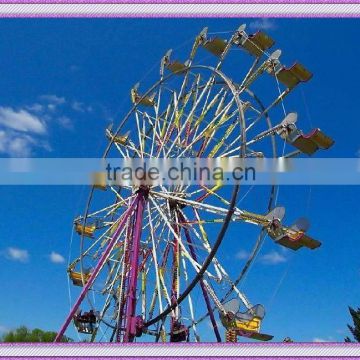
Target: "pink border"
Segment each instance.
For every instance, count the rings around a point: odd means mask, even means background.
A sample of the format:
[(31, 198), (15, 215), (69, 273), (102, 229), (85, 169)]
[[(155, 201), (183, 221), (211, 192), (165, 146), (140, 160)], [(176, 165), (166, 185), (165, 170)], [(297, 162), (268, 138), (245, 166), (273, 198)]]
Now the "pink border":
[[(300, 360), (304, 360), (325, 359), (333, 360), (340, 357), (266, 357), (268, 356), (261, 357), (227, 356), (223, 357), (211, 357), (209, 358), (213, 360), (220, 359), (220, 360), (229, 359), (249, 360), (250, 358), (256, 360), (264, 360), (268, 359), (277, 360), (291, 360), (295, 358)], [(81, 356), (77, 357), (61, 356), (51, 357), (52, 359), (63, 359), (67, 360), (82, 359), (86, 359), (88, 360), (93, 359), (100, 360), (115, 359), (119, 360), (134, 359), (140, 359), (140, 357), (134, 356), (117, 356), (95, 357), (85, 357)], [(184, 359), (199, 360), (205, 360), (209, 357), (181, 357), (168, 356), (164, 357), (141, 357), (141, 359), (146, 360), (169, 360), (174, 359), (180, 360)], [(24, 360), (24, 358), (31, 359), (45, 359), (50, 357), (26, 356), (22, 357), (12, 357), (8, 359), (18, 359)], [(342, 360), (358, 360), (358, 357), (341, 357)]]
[[(216, 347), (239, 347), (237, 346), (246, 347), (258, 347), (260, 344), (262, 348), (269, 347), (269, 348), (282, 346), (295, 347), (309, 347), (307, 348), (316, 347), (332, 347), (347, 348), (345, 347), (354, 348), (360, 348), (360, 343), (334, 342), (295, 342), (291, 343), (277, 342), (270, 342), (266, 343), (257, 342), (221, 343), (214, 342), (186, 343), (163, 343), (142, 342), (128, 343), (107, 343), (103, 342), (93, 343), (76, 342), (66, 343), (17, 343), (8, 343), (0, 342), (0, 347), (21, 347), (52, 347), (55, 345), (66, 347), (78, 346), (83, 347), (97, 347), (101, 346), (126, 347), (140, 348), (145, 347), (162, 347), (166, 346), (181, 347)], [(359, 356), (360, 358), (360, 351)]]
[[(219, 14), (221, 15), (214, 14), (192, 13), (170, 14), (164, 14), (144, 13), (140, 14), (116, 13), (90, 14), (68, 13), (57, 14), (53, 13), (46, 14), (32, 13), (13, 14), (5, 13), (0, 13), (0, 18), (221, 18), (263, 18), (265, 14), (258, 14), (254, 13), (250, 14), (243, 13), (237, 14)], [(359, 18), (360, 14), (355, 14), (339, 13), (335, 14), (321, 13), (316, 14), (300, 13), (293, 14), (279, 13), (275, 13), (265, 17), (270, 18), (345, 18)]]
[(0, 4), (242, 4), (240, 3), (247, 4), (359, 4), (360, 0), (335, 0), (331, 1), (321, 0), (297, 0), (293, 1), (285, 0), (239, 0), (191, 0), (136, 0), (132, 1), (126, 0), (114, 0), (110, 1), (102, 0), (73, 0), (69, 1), (61, 0), (30, 0), (26, 1), (18, 0), (0, 0)]
[[(222, 357), (211, 357), (209, 358), (213, 360), (220, 359), (220, 360), (229, 359), (249, 360), (249, 358), (256, 360), (264, 360), (268, 359), (277, 360), (291, 360), (295, 358), (301, 360), (313, 360), (318, 358), (325, 359), (333, 360), (340, 357), (266, 357), (268, 356), (261, 357), (227, 356)], [(209, 357), (181, 357), (167, 356), (165, 357), (142, 357), (140, 358), (144, 360), (170, 360), (174, 358), (178, 360), (186, 359), (197, 360), (205, 360)], [(140, 357), (134, 356), (122, 356), (92, 357), (86, 357), (80, 356), (75, 358), (76, 359), (86, 359), (88, 360), (93, 359), (100, 360), (115, 359), (119, 360), (132, 359), (139, 359)], [(75, 357), (63, 356), (50, 357), (56, 359), (74, 360), (74, 358)], [(341, 357), (342, 360), (358, 360), (358, 357)], [(44, 359), (49, 357), (28, 356), (25, 358), (34, 359)], [(24, 360), (25, 357), (12, 357), (8, 359), (18, 359)]]
[[(244, 0), (240, 1), (234, 0), (175, 0), (171, 1), (167, 0), (142, 0), (138, 1), (120, 0), (115, 1), (97, 0), (74, 0), (70, 1), (58, 0), (30, 0), (26, 1), (16, 0), (0, 0), (0, 4), (159, 4), (234, 4), (238, 3), (251, 4), (342, 4), (360, 4), (360, 0), (337, 0), (333, 1), (311, 0), (298, 0), (294, 1), (284, 0), (274, 0), (270, 1), (260, 0)], [(145, 13), (138, 15), (117, 13), (91, 14), (78, 14), (74, 13), (54, 14), (38, 14), (34, 13), (18, 14), (0, 14), (0, 18), (217, 18), (220, 15), (213, 14), (206, 15), (202, 13), (162, 14)], [(145, 347), (149, 346), (154, 347), (158, 346), (163, 348), (164, 344), (144, 343), (124, 344), (92, 343), (75, 343), (0, 343), (0, 347), (15, 347), (19, 348), (36, 347), (51, 347), (56, 346), (71, 347), (75, 346), (88, 347), (96, 347), (100, 346), (107, 347)], [(200, 343), (166, 344), (166, 346), (189, 347), (189, 346), (204, 347), (214, 346), (219, 347), (258, 347), (267, 348), (280, 347), (286, 344), (273, 342), (260, 344), (254, 343), (238, 343), (234, 344), (226, 343)], [(295, 14), (271, 14), (270, 18), (358, 18), (359, 14), (347, 14), (345, 13), (333, 14), (322, 13), (318, 14), (299, 13)], [(320, 347), (329, 346), (345, 348), (360, 348), (360, 343), (309, 343), (304, 342), (300, 343), (287, 343), (286, 346), (293, 347)], [(264, 14), (242, 14), (220, 14), (221, 18), (234, 18), (243, 17), (251, 18), (264, 17)], [(271, 357), (271, 359), (283, 359), (288, 360), (296, 358), (305, 360), (318, 358), (331, 359), (335, 357), (310, 357), (296, 356), (291, 357), (284, 356), (280, 357)], [(124, 359), (139, 358), (133, 356), (119, 357), (107, 356), (109, 357), (78, 357), (84, 359)], [(171, 358), (184, 359), (204, 360), (204, 357), (156, 357), (156, 359), (162, 359), (167, 360)], [(247, 359), (250, 357), (235, 357), (237, 356), (225, 357), (217, 356), (210, 359)], [(22, 359), (26, 358), (37, 359), (43, 359), (48, 357), (30, 356), (17, 356), (10, 359)], [(64, 356), (60, 356), (51, 358), (74, 359), (74, 357)], [(265, 356), (263, 357), (251, 357), (256, 360), (270, 358)], [(357, 359), (357, 357), (343, 356), (342, 359)], [(146, 360), (155, 359), (155, 357), (141, 357)], [(0, 358), (3, 358), (0, 353)]]
[[(360, 343), (337, 343), (327, 342), (317, 343), (311, 342), (285, 343), (281, 342), (265, 343), (213, 343), (215, 342), (207, 343), (167, 343), (166, 345), (158, 343), (123, 343), (119, 344), (113, 343), (77, 343), (0, 343), (0, 352), (2, 347), (30, 348), (39, 347), (49, 348), (61, 346), (66, 347), (131, 347), (135, 348), (156, 347), (195, 347), (207, 349), (210, 347), (224, 348), (229, 347), (234, 347), (251, 348), (255, 347), (268, 348), (278, 348), (283, 346), (294, 347), (312, 348), (329, 346), (337, 348), (356, 348), (360, 350)], [(77, 357), (69, 356), (28, 356), (6, 357), (0, 354), (0, 358), (22, 359), (26, 358), (33, 359), (47, 359), (49, 358), (71, 360), (75, 359), (97, 359), (101, 360), (110, 359), (133, 359), (156, 360), (154, 359), (166, 360), (175, 359), (180, 360), (184, 359), (199, 360), (206, 360), (207, 358), (212, 360), (237, 359), (243, 360), (247, 359), (264, 360), (270, 359), (279, 360), (288, 360), (297, 359), (302, 360), (327, 359), (331, 360), (335, 359), (352, 360), (358, 359), (360, 357), (352, 356), (280, 356), (259, 356), (255, 357), (247, 356), (205, 356), (200, 357), (196, 356), (167, 356), (159, 357), (153, 356), (149, 357), (129, 356), (113, 356), (99, 357), (89, 356), (85, 357), (81, 356)]]
[[(259, 18), (263, 17), (272, 18), (359, 18), (360, 14), (342, 13), (336, 13), (332, 14), (326, 13), (274, 13), (266, 16), (262, 13), (249, 13), (216, 14), (196, 13), (144, 13), (138, 14), (120, 13), (93, 13), (89, 14), (77, 13), (34, 13), (24, 13), (20, 14), (14, 13), (0, 13), (0, 18), (220, 18), (246, 18)], [(72, 0), (68, 1), (64, 0), (0, 0), (0, 4), (42, 4), (46, 5), (53, 4), (119, 4), (151, 4), (155, 5), (170, 4), (264, 4), (307, 4), (311, 5), (316, 4), (360, 4), (360, 0), (288, 0), (216, 0), (136, 0), (132, 1), (128, 0)]]

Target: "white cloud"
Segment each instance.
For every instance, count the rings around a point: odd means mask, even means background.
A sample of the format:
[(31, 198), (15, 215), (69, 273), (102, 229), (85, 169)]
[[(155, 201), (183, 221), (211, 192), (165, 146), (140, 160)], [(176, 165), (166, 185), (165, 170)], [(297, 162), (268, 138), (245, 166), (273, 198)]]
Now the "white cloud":
[(85, 108), (83, 103), (76, 101), (74, 101), (71, 106), (73, 110), (80, 112), (85, 112)]
[(34, 139), (29, 136), (19, 137), (20, 136), (15, 136), (9, 141), (8, 150), (9, 153), (18, 156), (23, 155), (21, 156), (26, 156), (30, 155), (32, 146), (35, 142)]
[(83, 103), (78, 101), (74, 101), (71, 105), (71, 107), (74, 111), (81, 112), (91, 112), (93, 110), (91, 106), (87, 106)]
[(70, 118), (66, 116), (62, 116), (58, 118), (58, 120), (59, 124), (64, 128), (69, 130), (73, 130), (74, 127), (72, 122)]
[(314, 337), (312, 341), (315, 342), (332, 342), (334, 341), (334, 337), (332, 336), (327, 336), (326, 338)]
[(28, 261), (29, 259), (29, 254), (27, 250), (25, 250), (13, 247), (8, 247), (5, 252), (5, 256), (9, 259), (15, 261), (23, 262), (23, 263)]
[(31, 157), (34, 147), (39, 147), (44, 148), (49, 151), (51, 149), (46, 141), (41, 141), (36, 139), (30, 135), (14, 131), (8, 129), (2, 130), (0, 128), (0, 153), (6, 154), (15, 157)]
[(0, 107), (0, 124), (6, 127), (17, 131), (24, 132), (29, 132), (39, 134), (44, 134), (46, 131), (46, 127), (42, 120), (38, 117), (32, 114), (25, 110), (16, 110), (10, 107)]
[(65, 258), (61, 255), (53, 251), (52, 251), (50, 255), (49, 254), (50, 260), (53, 264), (54, 263), (58, 264), (63, 263), (65, 262)]
[(84, 113), (93, 111), (92, 107), (81, 102), (77, 101), (68, 102), (64, 97), (50, 94), (38, 96), (38, 101), (31, 104), (23, 105), (21, 109), (7, 106), (0, 106), (0, 155), (5, 154), (14, 157), (32, 157), (36, 148), (41, 148), (51, 152), (51, 148), (47, 139), (49, 135), (48, 128), (54, 124), (68, 130), (73, 130), (74, 126), (73, 121), (66, 115), (70, 111), (82, 112)]
[(262, 256), (260, 259), (263, 264), (271, 265), (275, 265), (281, 263), (283, 263), (287, 261), (287, 258), (283, 255), (276, 251), (272, 251)]
[(274, 20), (267, 18), (263, 18), (255, 20), (251, 22), (250, 21), (249, 27), (253, 30), (274, 30), (276, 27)]
[(240, 251), (236, 253), (235, 257), (237, 258), (235, 259), (243, 260), (248, 259), (250, 254), (246, 251), (244, 250), (240, 250)]
[(58, 106), (63, 105), (66, 103), (66, 99), (63, 97), (62, 97), (55, 95), (41, 95), (39, 98), (46, 103), (46, 106), (49, 111), (54, 112), (56, 109), (57, 111)]
[(322, 338), (315, 337), (315, 339), (314, 337), (312, 341), (315, 342), (326, 342), (328, 341)]
[(34, 103), (34, 104), (27, 106), (26, 108), (31, 111), (38, 113), (43, 111), (44, 110), (44, 106), (43, 105), (38, 103)]
[(40, 99), (46, 102), (50, 103), (54, 105), (60, 105), (65, 103), (66, 101), (67, 100), (63, 97), (62, 97), (55, 95), (42, 95), (41, 94)]

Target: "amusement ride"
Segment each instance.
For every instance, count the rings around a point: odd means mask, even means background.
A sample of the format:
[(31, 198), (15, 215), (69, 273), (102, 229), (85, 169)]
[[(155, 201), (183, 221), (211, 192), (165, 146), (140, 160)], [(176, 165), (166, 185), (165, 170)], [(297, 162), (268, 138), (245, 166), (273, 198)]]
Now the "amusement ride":
[[(240, 184), (206, 186), (202, 184), (180, 185), (135, 186), (94, 183), (91, 190), (84, 214), (74, 220), (74, 233), (78, 236), (79, 250), (77, 257), (69, 264), (68, 275), (72, 286), (78, 289), (77, 297), (55, 340), (60, 341), (71, 323), (86, 341), (128, 342), (141, 341), (170, 342), (202, 342), (199, 326), (204, 321), (209, 322), (213, 341), (235, 342), (241, 337), (265, 341), (271, 340), (272, 336), (263, 332), (261, 326), (265, 316), (264, 306), (252, 302), (242, 288), (242, 281), (254, 262), (264, 241), (272, 241), (279, 246), (293, 250), (316, 249), (322, 244), (307, 234), (309, 224), (303, 217), (290, 226), (284, 225), (285, 209), (276, 204), (277, 185), (269, 185), (256, 200), (263, 212), (254, 211), (255, 206), (245, 209), (239, 201)], [(312, 73), (298, 62), (288, 68), (281, 61), (282, 50), (273, 50), (275, 41), (262, 30), (250, 35), (243, 24), (225, 40), (205, 29), (195, 38), (188, 58), (182, 61), (175, 58), (175, 51), (169, 50), (159, 61), (159, 80), (146, 91), (142, 91), (141, 84), (136, 84), (130, 91), (132, 107), (118, 124), (104, 130), (108, 143), (103, 158), (288, 158), (304, 155), (313, 155), (317, 150), (328, 149), (334, 142), (318, 128), (304, 134), (297, 126), (297, 113), (283, 113), (283, 100), (290, 94), (312, 78)], [(248, 258), (240, 269), (228, 269), (218, 250), (225, 244), (236, 240), (227, 236), (228, 230), (244, 225), (254, 228), (257, 232)], [(293, 148), (290, 153), (278, 153), (278, 143)], [(196, 59), (200, 52), (210, 58), (208, 65)], [(231, 77), (228, 69), (237, 69)], [(238, 59), (243, 56), (243, 64)]]

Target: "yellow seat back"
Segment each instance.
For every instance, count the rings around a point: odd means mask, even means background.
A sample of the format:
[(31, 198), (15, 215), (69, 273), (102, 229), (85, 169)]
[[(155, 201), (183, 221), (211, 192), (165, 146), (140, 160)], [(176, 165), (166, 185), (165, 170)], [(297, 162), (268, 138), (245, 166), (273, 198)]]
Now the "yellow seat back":
[(128, 140), (128, 136), (126, 136), (118, 135), (114, 137), (113, 141), (118, 144), (122, 145), (126, 145)]
[(240, 330), (254, 332), (258, 332), (260, 331), (261, 319), (257, 317), (253, 317), (252, 319), (247, 321), (245, 320), (235, 319), (231, 319), (231, 320), (224, 317), (221, 318), (222, 323), (226, 329), (233, 330)]
[(81, 235), (88, 237), (93, 237), (94, 231), (96, 230), (96, 226), (94, 225), (83, 225), (79, 223), (76, 223), (75, 225), (75, 229), (78, 234)]
[(96, 188), (102, 190), (106, 190), (107, 182), (106, 173), (104, 172), (96, 172), (92, 174), (92, 183), (95, 189)]
[[(82, 274), (79, 272), (73, 271), (69, 271), (69, 276), (71, 280), (72, 280), (74, 285), (78, 286), (82, 286), (83, 285), (83, 281)], [(91, 273), (84, 273), (83, 275), (85, 283), (85, 285), (88, 281), (91, 275)]]
[(206, 50), (207, 50), (216, 56), (221, 56), (225, 49), (227, 45), (227, 44), (223, 39), (219, 38), (215, 38), (213, 39), (207, 40), (203, 45)]
[(260, 331), (261, 319), (256, 317), (254, 317), (254, 318), (248, 321), (244, 321), (236, 320), (236, 329), (241, 330), (258, 332)]

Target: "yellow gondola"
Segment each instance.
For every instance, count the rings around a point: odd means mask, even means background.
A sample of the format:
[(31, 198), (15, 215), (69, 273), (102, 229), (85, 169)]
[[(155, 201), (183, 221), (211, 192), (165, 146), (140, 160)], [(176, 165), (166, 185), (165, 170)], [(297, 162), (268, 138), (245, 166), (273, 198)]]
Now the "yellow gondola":
[(141, 96), (138, 92), (138, 90), (139, 84), (136, 84), (131, 90), (131, 100), (134, 105), (140, 104), (141, 105), (151, 107), (155, 105), (155, 93), (149, 96)]
[(107, 182), (106, 173), (104, 172), (94, 172), (92, 175), (92, 183), (94, 187), (94, 188), (99, 189), (105, 191), (107, 188)]
[(247, 36), (241, 36), (239, 42), (238, 40), (238, 45), (242, 47), (254, 56), (259, 57), (265, 52), (263, 51), (265, 51), (273, 46), (275, 42), (272, 38), (262, 31), (259, 31), (254, 34)]
[(329, 149), (334, 144), (334, 140), (321, 131), (319, 128), (313, 130), (309, 133), (305, 134), (294, 125), (296, 124), (289, 124), (279, 134), (286, 142), (294, 146), (303, 153), (309, 155), (313, 154), (320, 149), (325, 150)]
[(272, 340), (273, 336), (265, 334), (260, 333), (260, 329), (262, 320), (265, 315), (265, 311), (263, 306), (259, 304), (247, 310), (246, 312), (242, 313), (238, 311), (240, 306), (239, 299), (233, 299), (222, 305), (226, 313), (220, 315), (221, 322), (226, 329), (227, 335), (232, 335), (228, 338), (235, 342), (237, 338), (233, 336), (241, 336), (263, 341), (267, 341)]
[(94, 233), (96, 229), (96, 225), (84, 225), (79, 222), (75, 222), (75, 230), (79, 235), (91, 238), (93, 238)]
[(203, 44), (203, 47), (210, 52), (216, 56), (220, 57), (224, 51), (227, 45), (226, 41), (220, 38), (216, 37), (215, 38), (206, 40)]
[[(70, 269), (68, 270), (69, 276), (75, 286), (82, 286), (87, 283), (91, 275), (91, 273), (83, 273), (83, 275), (79, 272), (74, 271)], [(85, 283), (83, 283), (83, 278), (84, 280)]]
[(166, 66), (167, 68), (168, 69), (175, 74), (181, 75), (182, 74), (186, 72), (187, 69), (188, 71), (188, 66), (185, 64), (175, 60), (176, 61), (174, 61), (170, 63)]
[(199, 42), (206, 50), (210, 52), (214, 55), (220, 57), (226, 49), (227, 43), (226, 41), (218, 37), (211, 38), (207, 38), (207, 36), (208, 28), (204, 28), (200, 34), (199, 37)]
[(226, 318), (222, 319), (222, 323), (226, 329), (234, 329), (238, 331), (244, 331), (259, 332), (260, 330), (261, 323), (261, 319), (257, 317), (253, 317), (248, 320), (244, 320), (236, 318), (231, 319), (224, 317)]
[(106, 137), (111, 141), (120, 145), (124, 145), (123, 146), (127, 145), (129, 136), (129, 134), (121, 135), (114, 135), (110, 129), (106, 129)]
[(281, 226), (283, 225), (278, 221), (274, 220), (267, 230), (270, 237), (277, 243), (285, 247), (289, 248), (293, 250), (297, 250), (303, 247), (306, 247), (313, 250), (321, 246), (321, 242), (314, 239), (305, 234), (305, 233), (309, 226), (308, 222), (302, 218), (297, 220), (297, 222), (290, 227)]
[(313, 74), (308, 70), (300, 63), (296, 63), (288, 69), (284, 66), (280, 66), (276, 71), (274, 75), (275, 75), (279, 81), (281, 83), (291, 90), (293, 88), (301, 82), (307, 82), (312, 78)]
[(314, 153), (319, 149), (325, 150), (330, 148), (334, 144), (334, 140), (329, 137), (325, 134), (319, 129), (314, 129), (308, 134), (301, 134), (291, 141), (291, 144), (297, 148), (302, 152), (306, 154), (310, 155)]
[(188, 62), (183, 63), (177, 60), (172, 61), (171, 58), (171, 56), (172, 50), (169, 50), (165, 55), (163, 58), (163, 63), (166, 68), (173, 73), (177, 75), (181, 75), (187, 71), (189, 69)]

